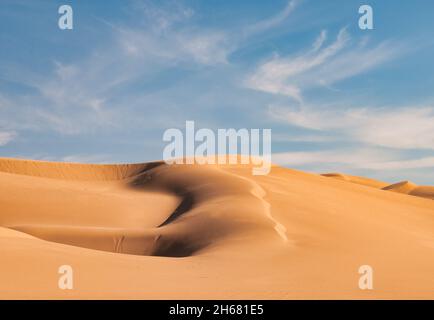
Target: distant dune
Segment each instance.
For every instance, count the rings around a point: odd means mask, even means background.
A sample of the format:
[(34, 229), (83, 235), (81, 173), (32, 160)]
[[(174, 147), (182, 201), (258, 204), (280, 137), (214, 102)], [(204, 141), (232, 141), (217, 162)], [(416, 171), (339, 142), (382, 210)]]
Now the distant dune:
[(334, 178), (341, 180), (350, 182), (381, 189), (404, 194), (432, 199), (434, 199), (434, 186), (419, 186), (412, 182), (408, 181), (404, 181), (392, 184), (390, 184), (380, 181), (372, 179), (362, 177), (347, 175), (339, 173), (327, 173), (321, 175)]
[(412, 190), (408, 193), (410, 195), (422, 197), (432, 199), (434, 200), (434, 187), (430, 186), (419, 186)]
[[(434, 298), (434, 214), (433, 187), (421, 187), (407, 182), (393, 185), (370, 179), (340, 174), (315, 175), (274, 166), (268, 176), (252, 176), (251, 167), (244, 165), (168, 165), (162, 162), (125, 165), (93, 165), (5, 159), (0, 160), (0, 298), (100, 298), (104, 299), (121, 298), (185, 299), (194, 298), (258, 299), (413, 298)], [(369, 264), (374, 269), (374, 290), (360, 290), (358, 286), (358, 267)], [(74, 290), (58, 289), (58, 267), (69, 264), (74, 270)]]

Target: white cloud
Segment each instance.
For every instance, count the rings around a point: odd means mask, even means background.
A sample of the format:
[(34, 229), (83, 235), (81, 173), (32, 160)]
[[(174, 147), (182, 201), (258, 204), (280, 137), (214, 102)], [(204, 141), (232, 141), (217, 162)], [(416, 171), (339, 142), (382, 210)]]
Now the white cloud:
[(120, 26), (114, 27), (116, 40), (120, 46), (122, 52), (134, 58), (153, 59), (157, 59), (171, 63), (185, 63), (190, 64), (194, 63), (206, 65), (214, 65), (222, 63), (227, 63), (227, 57), (231, 50), (229, 37), (223, 30), (208, 29), (197, 27), (191, 23), (191, 19), (194, 14), (193, 10), (184, 7), (178, 3), (171, 3), (170, 7), (165, 7), (165, 5), (157, 6), (149, 2), (142, 2), (139, 7), (143, 13), (144, 22), (142, 27)]
[(279, 25), (286, 20), (289, 16), (296, 8), (300, 1), (296, 0), (290, 0), (287, 4), (283, 10), (277, 14), (273, 16), (258, 22), (246, 28), (247, 35), (250, 35), (266, 31)]
[(272, 155), (272, 161), (277, 164), (295, 167), (306, 166), (313, 166), (321, 170), (321, 168), (332, 168), (336, 171), (358, 169), (381, 170), (421, 169), (434, 167), (434, 157), (426, 157), (395, 160), (398, 155), (385, 152), (373, 149), (363, 149), (359, 150), (353, 149), (336, 149), (338, 150), (306, 152), (290, 152), (276, 153)]
[(327, 38), (327, 32), (326, 30), (322, 30), (320, 34), (317, 38), (313, 44), (312, 49), (313, 47), (313, 52), (317, 52), (323, 45), (325, 42)]
[(336, 137), (324, 135), (324, 134), (311, 135), (307, 134), (300, 134), (300, 133), (293, 135), (290, 136), (286, 134), (273, 133), (273, 141), (278, 142), (311, 142), (315, 143), (330, 142), (336, 141)]
[(147, 31), (125, 28), (120, 28), (117, 40), (127, 57), (147, 59), (157, 59), (161, 62), (190, 64), (195, 63), (205, 65), (215, 65), (227, 63), (227, 57), (232, 49), (232, 45), (227, 36), (224, 32), (212, 30), (181, 29), (171, 30), (167, 30), (161, 34)]
[(284, 57), (276, 55), (269, 60), (259, 65), (255, 71), (245, 80), (245, 85), (249, 88), (274, 94), (279, 94), (289, 96), (299, 102), (303, 102), (303, 90), (313, 87), (324, 86), (328, 86), (334, 83), (354, 76), (367, 71), (393, 57), (399, 51), (389, 43), (384, 42), (372, 48), (367, 48), (364, 40), (358, 43), (354, 43), (345, 28), (340, 30), (334, 42), (324, 47), (327, 37), (327, 33), (323, 30), (313, 44), (311, 49), (306, 52)]
[(167, 3), (162, 2), (157, 5), (149, 1), (139, 1), (134, 4), (135, 8), (140, 10), (143, 16), (143, 19), (150, 22), (150, 25), (155, 32), (163, 32), (171, 28), (178, 23), (182, 22), (191, 18), (195, 13), (191, 8), (184, 7), (181, 3), (174, 1)]
[(365, 150), (361, 151), (349, 150), (332, 150), (330, 151), (297, 152), (286, 152), (273, 154), (272, 161), (278, 164), (292, 166), (296, 166), (316, 164), (324, 165), (325, 164), (343, 164), (350, 165), (354, 167), (362, 167), (372, 161), (387, 160), (389, 158), (383, 158), (384, 155)]
[(269, 111), (270, 115), (275, 119), (296, 126), (304, 128), (334, 133), (340, 137), (344, 137), (353, 142), (359, 142), (377, 146), (402, 149), (434, 149), (434, 107), (418, 107), (392, 108), (376, 108), (330, 109), (302, 107), (298, 108), (285, 108), (270, 106)]
[(12, 131), (0, 131), (0, 146), (3, 146), (7, 144), (13, 140), (16, 136), (16, 132)]
[(205, 65), (209, 65), (227, 63), (227, 57), (231, 49), (229, 41), (224, 33), (218, 32), (213, 32), (203, 35), (199, 34), (192, 37), (185, 34), (180, 34), (177, 38), (178, 48), (181, 48), (183, 53), (194, 58), (197, 62)]
[(366, 168), (377, 170), (390, 170), (413, 169), (434, 168), (434, 157), (424, 157), (422, 158), (403, 160), (386, 161), (382, 162), (372, 163)]
[[(165, 76), (169, 70), (206, 70), (228, 64), (228, 56), (238, 48), (245, 39), (242, 33), (243, 27), (232, 32), (228, 27), (208, 28), (195, 24), (193, 11), (176, 2), (154, 4), (148, 1), (134, 1), (135, 21), (116, 25), (106, 21), (99, 27), (107, 28), (108, 36), (105, 40), (95, 44), (91, 54), (78, 60), (66, 63), (58, 60), (53, 61), (53, 69), (42, 74), (38, 73), (34, 74), (31, 70), (19, 70), (11, 68), (12, 82), (24, 84), (30, 90), (22, 96), (9, 97), (8, 103), (12, 106), (8, 112), (1, 111), (1, 117), (7, 119), (13, 129), (50, 130), (69, 135), (93, 132), (102, 129), (116, 129), (128, 124), (128, 117), (136, 119), (145, 116), (144, 109), (153, 107), (151, 100), (162, 100), (162, 97), (150, 97), (154, 92), (166, 90), (167, 81), (161, 86), (145, 85), (156, 79), (158, 84), (160, 75)], [(256, 30), (276, 27), (286, 19), (294, 9), (298, 1), (290, 1), (284, 10), (272, 17), (259, 22), (256, 26)], [(182, 103), (165, 97), (166, 104), (177, 105)], [(0, 98), (0, 107), (6, 103)], [(20, 112), (12, 112), (13, 108)], [(4, 124), (0, 118), (0, 125)]]
[[(226, 34), (222, 31), (196, 28), (188, 21), (193, 14), (192, 10), (175, 4), (166, 10), (148, 3), (137, 3), (142, 11), (143, 16), (139, 23), (133, 26), (116, 26), (108, 24), (110, 33), (109, 40), (95, 45), (91, 55), (69, 63), (53, 61), (53, 69), (43, 74), (33, 74), (27, 70), (17, 70), (13, 71), (14, 82), (24, 84), (32, 91), (19, 96), (0, 96), (0, 126), (9, 125), (17, 130), (27, 129), (50, 130), (69, 135), (93, 132), (104, 128), (111, 129), (122, 126), (129, 122), (125, 119), (144, 115), (143, 109), (149, 106), (148, 91), (137, 88), (137, 83), (149, 81), (160, 74), (178, 66), (199, 69), (204, 66), (210, 66), (227, 63), (227, 55), (230, 50)], [(134, 114), (133, 108), (141, 108), (140, 114)]]

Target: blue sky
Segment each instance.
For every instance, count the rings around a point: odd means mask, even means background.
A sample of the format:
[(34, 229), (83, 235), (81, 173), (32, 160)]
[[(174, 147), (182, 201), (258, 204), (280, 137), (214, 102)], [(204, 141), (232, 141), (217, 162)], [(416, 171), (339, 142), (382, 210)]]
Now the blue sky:
[[(320, 0), (277, 1), (43, 1), (1, 0), (0, 8), (0, 156), (62, 161), (97, 162), (137, 162), (161, 159), (165, 144), (162, 140), (163, 132), (171, 127), (184, 128), (186, 120), (194, 120), (197, 127), (218, 128), (271, 128), (273, 132), (273, 161), (286, 166), (316, 172), (339, 171), (373, 177), (392, 182), (407, 179), (423, 184), (434, 184), (434, 2), (429, 0), (379, 1)], [(58, 7), (63, 4), (70, 4), (74, 11), (74, 30), (58, 29)], [(371, 4), (374, 14), (374, 30), (360, 30), (358, 7), (363, 4)]]

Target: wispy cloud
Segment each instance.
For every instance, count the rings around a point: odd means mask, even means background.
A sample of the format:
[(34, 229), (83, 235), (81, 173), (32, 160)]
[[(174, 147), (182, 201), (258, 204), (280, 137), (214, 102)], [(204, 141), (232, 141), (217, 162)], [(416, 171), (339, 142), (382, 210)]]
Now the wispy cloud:
[(351, 37), (344, 27), (339, 32), (334, 42), (324, 47), (328, 35), (324, 29), (314, 42), (310, 49), (302, 53), (282, 57), (276, 54), (269, 60), (259, 65), (255, 71), (245, 80), (245, 85), (249, 88), (274, 94), (286, 95), (299, 102), (303, 102), (303, 90), (314, 87), (327, 86), (337, 82), (354, 76), (372, 69), (396, 55), (399, 51), (391, 43), (385, 42), (370, 48), (366, 47), (366, 41), (351, 41)]
[(227, 28), (211, 29), (191, 24), (191, 19), (195, 14), (193, 10), (176, 3), (169, 8), (154, 5), (149, 2), (140, 2), (139, 7), (143, 11), (145, 28), (140, 28), (120, 26), (113, 27), (120, 33), (118, 39), (125, 51), (133, 56), (144, 56), (149, 55), (170, 60), (177, 63), (194, 61), (200, 64), (209, 65), (228, 64), (228, 56), (235, 51), (242, 42), (258, 33), (262, 33), (279, 26), (286, 20), (299, 4), (301, 0), (290, 0), (284, 8), (275, 15), (245, 27), (241, 27), (242, 31)]
[[(155, 86), (150, 82), (170, 72), (174, 74), (169, 81), (176, 81), (176, 72), (184, 70), (197, 71), (229, 65), (228, 57), (237, 47), (241, 38), (237, 31), (226, 28), (210, 28), (194, 22), (195, 11), (178, 3), (170, 2), (170, 5), (156, 4), (149, 1), (136, 1), (133, 10), (140, 18), (136, 22), (112, 23), (98, 18), (99, 27), (107, 29), (108, 38), (94, 45), (90, 55), (67, 61), (52, 60), (52, 69), (45, 72), (32, 74), (29, 70), (11, 70), (12, 77), (11, 81), (25, 85), (33, 90), (18, 97), (8, 97), (0, 99), (0, 105), (8, 103), (12, 109), (20, 109), (19, 113), (8, 112), (8, 122), (17, 130), (26, 129), (51, 130), (66, 135), (73, 135), (94, 132), (98, 130), (115, 130), (140, 117), (145, 118), (144, 108), (153, 107), (151, 93), (164, 90), (164, 86)], [(275, 27), (289, 15), (296, 5), (296, 1), (290, 1), (283, 12), (269, 19), (259, 22), (258, 26), (270, 28)], [(182, 102), (173, 100), (164, 107), (169, 108)], [(166, 116), (166, 123), (171, 122)]]
[(421, 107), (381, 108), (349, 108), (351, 109), (301, 107), (285, 108), (270, 106), (269, 112), (272, 117), (277, 120), (282, 121), (294, 126), (331, 133), (357, 143), (364, 143), (376, 146), (403, 149), (434, 149), (434, 107), (429, 106)]
[(187, 29), (175, 30), (169, 29), (160, 33), (144, 32), (129, 28), (120, 28), (118, 39), (122, 49), (130, 58), (149, 57), (156, 59), (165, 60), (172, 63), (189, 63), (194, 62), (205, 65), (214, 65), (227, 63), (227, 57), (232, 48), (229, 40), (227, 36), (224, 32), (213, 30), (207, 30)]
[(434, 157), (423, 157), (421, 158), (405, 160), (396, 160), (372, 163), (371, 162), (367, 168), (375, 170), (392, 170), (411, 169), (415, 169), (434, 168)]
[(277, 164), (295, 167), (306, 166), (312, 166), (319, 170), (346, 170), (360, 169), (379, 170), (386, 170), (391, 171), (405, 169), (411, 169), (434, 168), (434, 157), (407, 158), (400, 160), (395, 160), (399, 155), (374, 149), (365, 148), (360, 150), (354, 149), (340, 149), (328, 151), (298, 152), (290, 152), (276, 153), (272, 155), (272, 161)]
[[(67, 63), (53, 60), (51, 69), (42, 74), (33, 74), (28, 70), (11, 70), (12, 77), (10, 81), (24, 85), (32, 90), (19, 96), (10, 97), (0, 95), (0, 107), (8, 105), (9, 109), (3, 108), (2, 115), (7, 115), (9, 124), (16, 130), (27, 129), (51, 130), (68, 135), (93, 132), (100, 129), (114, 129), (127, 123), (129, 118), (134, 118), (135, 108), (146, 107), (143, 103), (150, 89), (143, 91), (138, 84), (144, 81), (146, 83), (168, 70), (175, 70), (179, 67), (193, 69), (227, 63), (227, 55), (230, 50), (226, 35), (223, 31), (207, 29), (192, 26), (189, 20), (193, 15), (193, 11), (180, 5), (175, 5), (166, 10), (149, 2), (138, 2), (143, 15), (140, 21), (146, 25), (136, 25), (104, 23), (101, 27), (108, 28), (109, 35), (108, 40), (95, 44), (91, 54), (78, 60), (73, 60)], [(12, 113), (12, 109), (21, 111)], [(0, 120), (0, 124), (5, 125), (4, 121)]]
[(312, 46), (313, 52), (317, 52), (323, 45), (327, 39), (327, 32), (326, 30), (322, 30), (320, 33), (320, 34), (314, 42)]
[(277, 14), (273, 16), (255, 23), (247, 27), (245, 32), (248, 37), (256, 33), (264, 32), (279, 25), (286, 20), (299, 4), (302, 1), (296, 0), (290, 0), (287, 4), (283, 10)]
[(137, 7), (142, 11), (142, 25), (111, 25), (115, 33), (115, 38), (120, 46), (122, 52), (134, 58), (158, 59), (170, 63), (194, 63), (208, 65), (214, 65), (223, 63), (227, 63), (227, 57), (231, 50), (231, 41), (230, 37), (225, 31), (221, 30), (206, 28), (202, 26), (196, 26), (191, 20), (195, 13), (191, 8), (185, 7), (179, 3), (171, 2), (169, 8), (162, 4), (156, 5), (148, 1), (137, 3)]
[(0, 131), (0, 146), (3, 146), (7, 144), (13, 140), (16, 136), (16, 132), (12, 131)]

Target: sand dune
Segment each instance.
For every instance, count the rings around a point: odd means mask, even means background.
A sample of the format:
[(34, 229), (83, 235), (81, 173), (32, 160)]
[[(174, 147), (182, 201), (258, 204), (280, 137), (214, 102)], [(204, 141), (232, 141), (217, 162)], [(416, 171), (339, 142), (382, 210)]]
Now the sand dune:
[(412, 195), (426, 198), (434, 200), (434, 187), (430, 186), (419, 186), (409, 192), (409, 195)]
[(404, 181), (392, 184), (372, 179), (362, 177), (354, 176), (338, 173), (326, 173), (321, 176), (329, 177), (358, 184), (371, 187), (378, 188), (384, 190), (415, 196), (431, 199), (434, 199), (434, 187), (430, 186), (419, 186), (412, 182), (408, 181)]
[(395, 192), (402, 193), (414, 196), (424, 197), (425, 198), (434, 199), (434, 187), (428, 186), (419, 186), (409, 181), (404, 181), (394, 184), (393, 184), (383, 188), (383, 190), (389, 190)]
[(393, 184), (389, 185), (383, 188), (383, 190), (389, 190), (389, 191), (401, 193), (408, 194), (417, 187), (417, 185), (409, 181), (403, 181)]
[[(0, 159), (0, 298), (304, 298), (434, 298), (434, 201), (382, 190), (387, 184), (359, 177), (333, 176), (351, 183), (274, 166), (268, 176), (251, 176), (251, 167), (244, 165), (167, 165), (161, 162), (127, 165), (92, 165)], [(375, 271), (374, 290), (363, 291), (358, 288), (358, 267), (366, 264), (371, 265)], [(57, 287), (60, 265), (70, 265), (74, 271), (74, 290), (62, 290)], [(428, 195), (432, 195), (431, 187), (417, 187), (407, 192)]]

